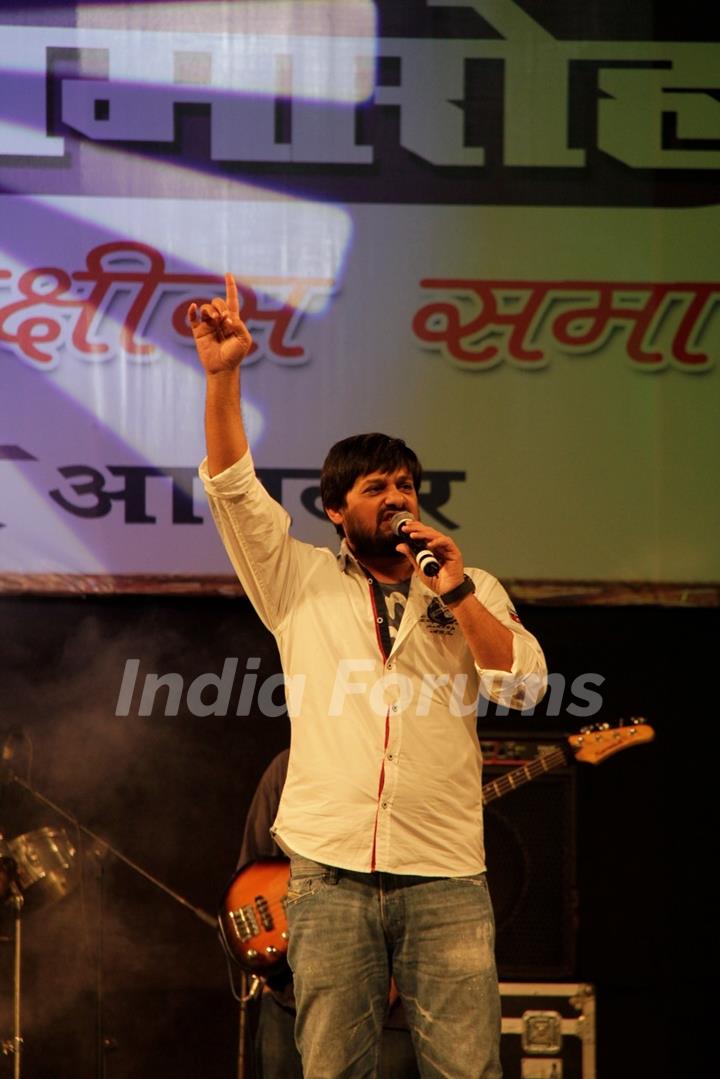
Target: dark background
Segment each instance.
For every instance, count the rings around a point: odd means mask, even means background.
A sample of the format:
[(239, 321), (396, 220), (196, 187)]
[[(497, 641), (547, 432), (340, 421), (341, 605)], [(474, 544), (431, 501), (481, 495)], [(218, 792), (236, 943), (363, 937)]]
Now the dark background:
[[(545, 647), (550, 670), (572, 678), (587, 671), (604, 674), (602, 721), (641, 715), (657, 730), (655, 742), (619, 754), (600, 766), (573, 766), (574, 787), (561, 777), (533, 786), (533, 830), (526, 835), (530, 858), (576, 862), (577, 891), (541, 914), (551, 935), (571, 911), (572, 969), (564, 980), (590, 981), (597, 988), (599, 1076), (619, 1079), (699, 1075), (704, 1010), (710, 1009), (710, 885), (713, 839), (709, 816), (714, 767), (710, 729), (718, 618), (716, 610), (642, 607), (531, 607), (520, 613)], [(264, 768), (289, 737), (288, 720), (258, 715), (218, 717), (196, 718), (182, 705), (178, 716), (165, 716), (162, 693), (151, 716), (138, 716), (138, 695), (127, 718), (113, 714), (126, 658), (140, 658), (140, 674), (180, 672), (188, 683), (200, 673), (220, 672), (225, 656), (239, 657), (237, 687), (249, 656), (261, 658), (260, 680), (279, 669), (274, 643), (243, 598), (89, 597), (72, 598), (5, 597), (0, 600), (3, 686), (0, 729), (19, 727), (32, 740), (34, 786), (195, 905), (212, 914), (233, 869), (249, 799)], [(237, 1013), (215, 931), (108, 854), (101, 860), (87, 854), (78, 860), (82, 873), (68, 897), (25, 914), (23, 983), (24, 1073), (29, 1079), (81, 1079), (95, 1075), (99, 1027), (113, 1043), (106, 1055), (106, 1079), (173, 1075), (173, 1079), (223, 1079), (236, 1073)], [(0, 829), (9, 838), (63, 822), (11, 782), (0, 798)], [(558, 716), (486, 716), (479, 729), (513, 737), (572, 733), (584, 722), (564, 712)], [(11, 1034), (11, 946), (0, 942), (0, 1041)], [(526, 788), (494, 804), (520, 830)], [(568, 830), (565, 808), (556, 832), (557, 798), (565, 798), (574, 789), (575, 814)], [(27, 739), (13, 738), (15, 770), (27, 775)], [(533, 981), (545, 981), (541, 957), (528, 959)], [(542, 880), (530, 880), (530, 897), (542, 894)], [(11, 1073), (11, 1060), (0, 1056), (0, 1076)], [(6, 909), (1, 926), (7, 936), (13, 927)]]

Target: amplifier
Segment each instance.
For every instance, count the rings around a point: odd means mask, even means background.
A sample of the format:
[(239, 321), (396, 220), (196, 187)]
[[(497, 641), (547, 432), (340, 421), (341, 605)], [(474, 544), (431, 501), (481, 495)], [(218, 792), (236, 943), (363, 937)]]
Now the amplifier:
[(480, 744), (486, 768), (499, 766), (504, 768), (526, 764), (540, 754), (557, 747), (567, 745), (567, 739), (561, 735), (546, 733), (526, 732), (497, 734), (490, 732), (480, 736)]
[[(495, 911), (497, 963), (501, 980), (571, 979), (576, 975), (577, 898), (576, 881), (576, 799), (574, 766), (563, 765), (540, 775), (492, 800), (485, 808), (485, 838), (488, 881)], [(542, 752), (567, 743), (561, 736), (521, 735), (483, 737), (484, 784), (529, 761)]]

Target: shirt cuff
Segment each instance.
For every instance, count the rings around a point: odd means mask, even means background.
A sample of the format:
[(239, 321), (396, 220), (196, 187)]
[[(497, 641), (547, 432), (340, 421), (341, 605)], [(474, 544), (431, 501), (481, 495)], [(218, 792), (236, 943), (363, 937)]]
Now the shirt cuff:
[(243, 456), (226, 469), (214, 476), (209, 475), (206, 456), (199, 466), (198, 472), (207, 493), (217, 498), (226, 499), (234, 499), (244, 494), (255, 477), (255, 469), (251, 452), (249, 448)]
[(518, 634), (513, 633), (513, 663), (510, 671), (476, 667), (480, 678), (482, 694), (496, 703), (520, 710), (531, 708), (541, 700), (547, 687), (547, 674), (544, 663), (539, 661), (537, 651), (530, 642)]

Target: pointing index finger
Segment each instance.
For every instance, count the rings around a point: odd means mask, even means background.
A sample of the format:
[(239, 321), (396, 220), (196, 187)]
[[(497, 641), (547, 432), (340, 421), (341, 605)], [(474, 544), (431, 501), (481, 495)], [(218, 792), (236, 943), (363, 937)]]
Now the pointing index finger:
[(226, 290), (226, 298), (229, 311), (233, 314), (239, 314), (239, 306), (237, 285), (233, 275), (229, 272), (225, 274)]

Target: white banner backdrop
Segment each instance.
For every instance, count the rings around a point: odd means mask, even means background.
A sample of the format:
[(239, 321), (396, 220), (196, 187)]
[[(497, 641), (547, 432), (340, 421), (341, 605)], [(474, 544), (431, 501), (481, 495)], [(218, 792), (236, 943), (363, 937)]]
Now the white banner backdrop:
[[(6, 28), (18, 47), (4, 81), (29, 79), (34, 92), (0, 117), (0, 178), (16, 180), (0, 198), (0, 574), (221, 574), (229, 571), (195, 473), (203, 451), (203, 382), (184, 318), (189, 301), (217, 295), (225, 269), (235, 273), (256, 345), (243, 376), (246, 417), (257, 467), (294, 517), (296, 534), (315, 543), (335, 545), (316, 500), (319, 469), (329, 444), (354, 431), (381, 430), (404, 436), (429, 472), (422, 493), (426, 519), (451, 532), (471, 562), (513, 579), (712, 581), (720, 576), (715, 472), (719, 454), (720, 276), (717, 263), (718, 207), (669, 189), (663, 207), (651, 204), (657, 169), (717, 170), (708, 139), (719, 105), (703, 92), (673, 92), (673, 72), (664, 77), (685, 131), (655, 148), (637, 135), (655, 114), (638, 110), (633, 72), (608, 69), (599, 76), (628, 106), (620, 119), (603, 97), (597, 140), (622, 163), (608, 181), (578, 148), (559, 143), (545, 98), (537, 104), (537, 127), (548, 139), (530, 139), (521, 163), (518, 134), (506, 118), (503, 162), (474, 134), (442, 125), (455, 97), (474, 93), (462, 56), (511, 66), (530, 39), (377, 38), (372, 5), (354, 4), (354, 35), (288, 30), (273, 86), (258, 85), (244, 33), (240, 67), (214, 68), (197, 90), (208, 42), (178, 32), (158, 38), (167, 61), (149, 84), (122, 43), (123, 26), (84, 14), (84, 28)], [(679, 70), (708, 68), (709, 45), (620, 42), (614, 53), (643, 59), (669, 49)], [(400, 116), (396, 161), (347, 120), (362, 105), (359, 117)], [(419, 54), (435, 58), (424, 93), (435, 93), (437, 109), (423, 123), (404, 98)], [(548, 71), (568, 62), (570, 44), (541, 33), (533, 45)], [(631, 134), (648, 181), (638, 188), (625, 165)], [(37, 91), (52, 74), (63, 126)], [(49, 46), (73, 52), (69, 70), (48, 67)], [(464, 6), (508, 18), (518, 9), (510, 2)], [(180, 121), (174, 107), (205, 101), (213, 120), (194, 113)], [(312, 66), (328, 74), (341, 59), (344, 79), (312, 84)], [(612, 57), (610, 44), (583, 43), (582, 57)], [(178, 123), (183, 134), (173, 153), (156, 151)], [(522, 166), (523, 193), (502, 202)], [(229, 166), (245, 144), (250, 167)], [(104, 41), (113, 64), (98, 64)]]

